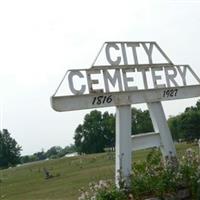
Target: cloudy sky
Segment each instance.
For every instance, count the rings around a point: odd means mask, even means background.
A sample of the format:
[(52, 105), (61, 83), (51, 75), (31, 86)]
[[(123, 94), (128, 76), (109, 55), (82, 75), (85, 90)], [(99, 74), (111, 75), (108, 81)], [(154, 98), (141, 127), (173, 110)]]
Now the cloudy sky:
[[(75, 0), (71, 1), (67, 0), (20, 0), (16, 1), (12, 0), (5, 1), (0, 1), (0, 123), (0, 129), (7, 128), (12, 135), (23, 148), (23, 154), (31, 154), (42, 149), (46, 150), (52, 146), (58, 145), (63, 147), (73, 142), (74, 131), (78, 124), (82, 123), (84, 115), (91, 110), (56, 113), (50, 106), (50, 97), (55, 91), (63, 75), (68, 69), (85, 68), (89, 68), (103, 42), (108, 41), (156, 41), (175, 64), (189, 64), (200, 77), (200, 58), (199, 54), (200, 34), (200, 1), (188, 0), (125, 0), (121, 1), (113, 0)], [(167, 116), (177, 114), (183, 111), (186, 106), (194, 105), (197, 99), (190, 99), (163, 103), (165, 111)], [(145, 105), (138, 105), (145, 110)], [(114, 107), (108, 111), (115, 112)]]

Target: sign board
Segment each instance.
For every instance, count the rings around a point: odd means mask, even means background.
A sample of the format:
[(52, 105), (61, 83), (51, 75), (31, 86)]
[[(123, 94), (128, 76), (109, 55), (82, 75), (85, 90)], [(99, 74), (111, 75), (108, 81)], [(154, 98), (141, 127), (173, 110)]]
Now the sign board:
[[(199, 86), (200, 80), (198, 77), (189, 65), (173, 65), (171, 61), (155, 42), (105, 42), (101, 50), (91, 68), (87, 69), (68, 70), (65, 76), (67, 82), (64, 86), (65, 93), (63, 95), (59, 96), (54, 95), (51, 99), (52, 107), (57, 111), (65, 111), (87, 109), (93, 108), (114, 106), (131, 104), (144, 103), (159, 101), (163, 101), (187, 98), (199, 96), (200, 92)], [(102, 61), (106, 61), (104, 65), (95, 65), (99, 57), (103, 57), (101, 54), (105, 55)], [(162, 58), (162, 63), (155, 60), (158, 57)]]
[[(86, 69), (79, 69), (67, 71), (58, 88), (55, 93), (51, 98), (51, 105), (54, 110), (62, 112), (67, 111), (116, 106), (116, 146), (115, 150), (116, 158), (115, 170), (116, 184), (117, 186), (122, 177), (126, 182), (128, 187), (130, 179), (132, 155), (131, 151), (150, 147), (160, 147), (164, 158), (167, 156), (176, 156), (176, 150), (170, 133), (162, 106), (161, 101), (189, 98), (200, 96), (200, 80), (190, 66), (185, 64), (175, 65), (172, 62), (159, 46), (156, 42), (104, 42), (91, 67)], [(154, 129), (154, 133), (148, 133), (131, 136), (131, 104), (147, 103)], [(62, 95), (58, 94), (61, 89), (63, 93)]]

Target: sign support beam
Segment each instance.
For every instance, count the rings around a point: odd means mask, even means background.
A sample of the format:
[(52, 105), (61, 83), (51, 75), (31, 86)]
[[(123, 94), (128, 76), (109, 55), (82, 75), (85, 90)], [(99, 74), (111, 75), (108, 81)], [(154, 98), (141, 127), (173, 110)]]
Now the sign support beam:
[(147, 103), (147, 104), (150, 114), (155, 132), (159, 132), (160, 134), (161, 142), (161, 146), (160, 146), (163, 157), (166, 158), (166, 156), (170, 157), (172, 156), (176, 156), (176, 151), (169, 128), (167, 122), (164, 112), (161, 102), (153, 102), (151, 103)]
[(136, 134), (131, 136), (132, 140), (132, 151), (134, 151), (144, 149), (155, 147), (160, 147), (161, 145), (160, 133), (150, 132), (148, 133)]
[(125, 181), (126, 186), (129, 187), (130, 183), (131, 166), (132, 158), (132, 150), (131, 129), (131, 105), (125, 105), (123, 106), (117, 106), (116, 109), (116, 149), (115, 172), (115, 181), (117, 186), (120, 187), (120, 183), (122, 180)]

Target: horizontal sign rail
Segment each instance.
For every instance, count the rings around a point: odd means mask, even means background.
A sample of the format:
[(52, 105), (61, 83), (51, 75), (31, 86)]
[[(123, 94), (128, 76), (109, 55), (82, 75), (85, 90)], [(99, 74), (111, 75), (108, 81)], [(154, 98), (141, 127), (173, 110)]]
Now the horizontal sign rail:
[(200, 85), (193, 85), (191, 86), (172, 87), (168, 88), (160, 88), (144, 90), (129, 91), (123, 92), (101, 93), (93, 93), (84, 95), (62, 96), (55, 96), (51, 97), (51, 105), (54, 110), (59, 111), (67, 111), (87, 109), (106, 107), (116, 106), (123, 105), (128, 105), (142, 103), (173, 100), (191, 98), (200, 96)]
[[(161, 63), (157, 64), (139, 64), (135, 65), (137, 64), (131, 65), (120, 65), (116, 66), (102, 65), (103, 66), (99, 65), (99, 66), (97, 65), (90, 68), (85, 69), (84, 70), (86, 71), (97, 70), (108, 69), (106, 70), (111, 69), (128, 69), (132, 68), (141, 69), (148, 69), (154, 67), (154, 68), (167, 67), (172, 67), (179, 66), (177, 67), (182, 66), (187, 67), (190, 65), (184, 65), (186, 64), (180, 65), (174, 65), (170, 63)], [(79, 69), (80, 71), (83, 70), (83, 69)], [(72, 71), (74, 70), (70, 70), (68, 71)]]
[(154, 147), (159, 147), (161, 146), (161, 142), (160, 135), (159, 133), (152, 132), (150, 133), (146, 133), (133, 135), (131, 138), (132, 140), (132, 149), (133, 151), (138, 150)]

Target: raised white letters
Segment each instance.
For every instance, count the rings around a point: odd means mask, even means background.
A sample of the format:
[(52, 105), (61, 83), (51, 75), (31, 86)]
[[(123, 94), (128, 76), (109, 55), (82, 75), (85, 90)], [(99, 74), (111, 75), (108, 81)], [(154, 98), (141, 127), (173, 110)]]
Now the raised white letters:
[(184, 87), (186, 84), (186, 71), (187, 67), (185, 66), (183, 66), (183, 70), (182, 72), (181, 66), (177, 66), (177, 68), (181, 77)]
[(129, 69), (122, 69), (124, 83), (124, 87), (126, 91), (131, 91), (139, 89), (136, 87), (138, 86), (130, 86), (129, 87), (128, 82), (133, 82), (134, 80), (134, 78), (133, 77), (129, 77), (127, 76), (127, 72), (133, 72), (136, 70), (133, 68)]
[(80, 95), (84, 94), (85, 90), (86, 90), (86, 86), (84, 85), (81, 86), (81, 89), (77, 90), (79, 89), (75, 89), (74, 84), (73, 77), (75, 76), (79, 76), (77, 77), (82, 78), (84, 77), (82, 73), (80, 71), (76, 70), (77, 71), (70, 71), (69, 75), (68, 76), (69, 85), (71, 92), (75, 95)]
[(148, 57), (149, 63), (150, 64), (152, 64), (153, 63), (152, 58), (152, 57), (153, 43), (150, 43), (149, 49), (146, 45), (146, 43), (142, 43), (142, 45)]
[(139, 47), (139, 44), (135, 43), (129, 43), (128, 42), (127, 47), (131, 47), (132, 49), (133, 57), (134, 61), (134, 65), (135, 63), (137, 66), (138, 62), (138, 58), (137, 54), (136, 47)]
[(160, 88), (165, 87), (165, 84), (158, 84), (158, 82), (157, 81), (162, 79), (161, 75), (156, 74), (156, 72), (162, 71), (162, 68), (160, 67), (158, 68), (152, 68), (151, 73), (152, 71), (152, 76), (154, 87), (155, 88)]
[[(191, 81), (191, 77), (193, 77), (193, 81), (200, 83), (200, 79), (188, 65), (174, 65), (167, 56), (157, 44), (156, 42), (106, 42), (102, 47), (91, 68), (84, 70), (73, 70), (68, 73), (69, 90), (74, 95), (80, 95), (94, 93), (101, 93), (100, 97), (103, 96), (102, 102), (106, 102), (107, 97), (104, 93), (108, 93), (128, 91), (143, 90), (162, 88), (166, 88), (166, 93), (164, 96), (168, 97), (173, 94), (167, 90), (174, 91), (172, 87), (177, 87), (181, 86), (194, 85)], [(103, 61), (110, 65), (95, 65), (96, 62), (103, 50), (104, 54)], [(159, 57), (157, 61), (155, 55)], [(163, 58), (165, 62), (161, 62)], [(141, 59), (143, 59), (141, 63)]]
[[(142, 48), (144, 52), (145, 52), (148, 59), (148, 63), (146, 64), (152, 64), (153, 62), (152, 54), (153, 50), (153, 47), (157, 48), (158, 51), (161, 51), (153, 44), (155, 43), (148, 43), (130, 42), (125, 42), (123, 43), (118, 43), (120, 44), (114, 43), (107, 43), (105, 48), (106, 58), (108, 62), (111, 66), (123, 65), (136, 64), (136, 65), (139, 64), (138, 58), (138, 54), (137, 50), (138, 48)], [(131, 63), (130, 59), (129, 61), (128, 59), (127, 52), (130, 47), (132, 50), (132, 55), (134, 63)], [(115, 58), (113, 57), (115, 56), (111, 56), (111, 49), (120, 55)], [(160, 52), (161, 55), (164, 56), (163, 53), (164, 52)], [(146, 45), (149, 44), (149, 47)], [(123, 59), (123, 64), (122, 62)]]
[[(198, 77), (190, 67), (186, 65), (184, 66), (177, 66), (167, 66), (139, 67), (130, 67), (106, 69), (97, 69), (93, 68), (85, 71), (77, 70), (70, 71), (68, 76), (69, 88), (72, 94), (76, 95), (80, 95), (90, 93), (107, 93), (114, 92), (131, 91), (145, 89), (149, 89), (160, 88), (185, 86), (189, 84), (187, 81), (187, 72), (195, 78), (193, 79), (200, 83), (200, 79)], [(87, 79), (87, 85), (80, 83), (79, 85), (79, 80)], [(135, 82), (138, 76), (140, 76), (140, 82)]]
[(95, 89), (94, 90), (93, 85), (97, 84), (95, 85), (99, 84), (99, 80), (97, 79), (92, 79), (91, 75), (94, 74), (99, 74), (102, 72), (99, 70), (94, 70), (90, 71), (86, 71), (87, 76), (87, 80), (88, 84), (89, 93), (100, 92), (104, 91), (101, 89)]
[[(171, 81), (174, 85), (174, 86), (178, 86), (178, 84), (175, 79), (177, 77), (177, 73), (176, 68), (172, 67), (168, 67), (167, 69), (165, 66), (164, 71), (165, 69), (165, 73), (167, 85), (169, 87), (173, 86), (171, 85)], [(172, 73), (170, 73), (171, 70)]]
[(121, 61), (121, 57), (118, 56), (116, 59), (117, 60), (112, 60), (110, 53), (110, 48), (114, 48), (115, 50), (119, 50), (119, 47), (114, 43), (108, 43), (106, 46), (105, 52), (106, 50), (106, 56), (107, 60), (111, 66), (118, 65), (119, 65)]
[(118, 82), (119, 91), (122, 91), (123, 90), (122, 86), (122, 82), (120, 74), (120, 70), (118, 69), (116, 69), (114, 73), (114, 74), (113, 78), (108, 71), (109, 70), (103, 70), (104, 78), (103, 76), (105, 85), (105, 90), (106, 92), (110, 92), (109, 88), (108, 79), (114, 88), (115, 87), (117, 82)]
[(146, 72), (150, 70), (147, 68), (140, 68), (142, 69), (138, 68), (138, 72), (141, 72), (142, 74), (143, 81), (144, 85), (144, 89), (148, 89), (147, 78)]

